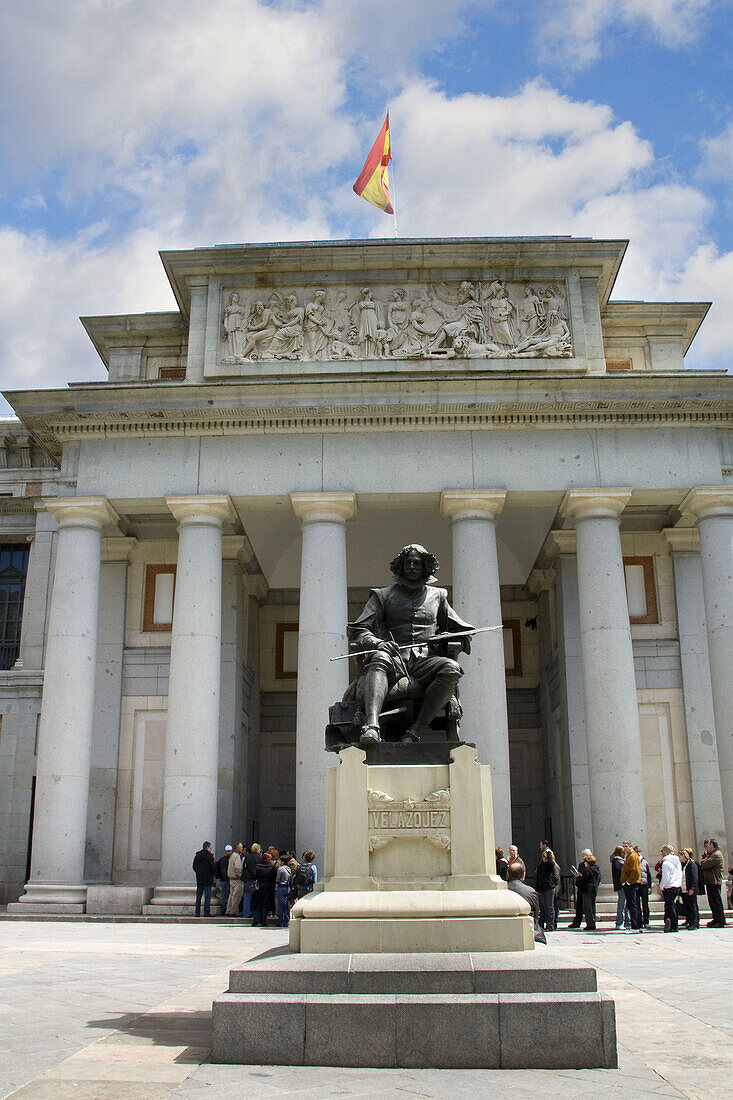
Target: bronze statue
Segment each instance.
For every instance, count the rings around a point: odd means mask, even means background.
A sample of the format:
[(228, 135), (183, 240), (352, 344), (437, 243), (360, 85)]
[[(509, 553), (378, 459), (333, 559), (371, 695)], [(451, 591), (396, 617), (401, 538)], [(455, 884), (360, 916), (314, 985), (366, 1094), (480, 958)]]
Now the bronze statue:
[(455, 688), (464, 672), (455, 658), (460, 650), (470, 653), (470, 638), (464, 635), (453, 640), (435, 637), (472, 631), (473, 627), (461, 619), (449, 605), (446, 590), (432, 585), (439, 563), (433, 554), (420, 545), (412, 544), (403, 548), (389, 565), (395, 580), (389, 587), (373, 589), (362, 614), (347, 629), (351, 652), (359, 654), (359, 677), (351, 683), (342, 703), (331, 709), (332, 728), (336, 722), (344, 729), (348, 713), (354, 725), (353, 732), (363, 746), (377, 744), (382, 738), (380, 716), (396, 715), (403, 700), (414, 701), (418, 709), (414, 717), (412, 705), (404, 709), (410, 716), (410, 722), (397, 739), (415, 743), (441, 712), (445, 712), (447, 737), (457, 740), (457, 722), (461, 712)]

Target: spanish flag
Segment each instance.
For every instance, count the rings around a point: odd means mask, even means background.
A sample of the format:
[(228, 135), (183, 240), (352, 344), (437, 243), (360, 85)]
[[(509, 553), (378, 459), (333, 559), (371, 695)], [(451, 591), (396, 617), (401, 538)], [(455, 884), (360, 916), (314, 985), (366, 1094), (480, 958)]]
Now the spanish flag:
[(353, 187), (354, 192), (388, 214), (394, 214), (389, 192), (388, 165), (391, 158), (389, 113), (387, 113), (384, 123), (358, 178)]

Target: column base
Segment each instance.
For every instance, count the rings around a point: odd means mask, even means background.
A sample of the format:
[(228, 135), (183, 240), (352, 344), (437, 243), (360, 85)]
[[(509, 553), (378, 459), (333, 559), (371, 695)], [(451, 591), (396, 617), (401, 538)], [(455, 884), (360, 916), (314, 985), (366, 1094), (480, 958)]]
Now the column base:
[(28, 884), (24, 887), (25, 891), (18, 902), (8, 904), (7, 913), (19, 915), (44, 914), (84, 914), (86, 909), (87, 886), (83, 885)]
[[(157, 886), (150, 903), (142, 906), (142, 915), (155, 917), (174, 916), (195, 916), (195, 904), (196, 888), (189, 886)], [(219, 902), (212, 897), (210, 912), (210, 916), (218, 916), (220, 911)]]

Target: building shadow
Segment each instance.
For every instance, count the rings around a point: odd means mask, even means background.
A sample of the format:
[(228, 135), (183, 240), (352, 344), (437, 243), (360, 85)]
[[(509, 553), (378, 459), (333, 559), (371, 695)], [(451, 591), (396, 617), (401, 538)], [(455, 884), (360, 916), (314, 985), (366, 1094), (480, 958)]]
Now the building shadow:
[(174, 1063), (198, 1065), (209, 1058), (212, 1041), (212, 1014), (210, 1009), (197, 1011), (174, 1010), (163, 1012), (151, 1011), (139, 1014), (130, 1013), (87, 1021), (87, 1028), (97, 1028), (113, 1032), (108, 1038), (113, 1042), (115, 1033), (151, 1040), (156, 1046), (185, 1047), (174, 1059)]

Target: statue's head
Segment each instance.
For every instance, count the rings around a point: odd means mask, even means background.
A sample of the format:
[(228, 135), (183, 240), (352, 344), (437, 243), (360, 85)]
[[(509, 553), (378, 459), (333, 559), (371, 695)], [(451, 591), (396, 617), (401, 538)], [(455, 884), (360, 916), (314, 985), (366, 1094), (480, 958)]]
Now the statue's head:
[(438, 559), (424, 547), (418, 544), (410, 544), (402, 548), (400, 552), (390, 563), (390, 570), (398, 580), (405, 580), (413, 584), (418, 582), (427, 583), (435, 579), (434, 575), (439, 567)]

